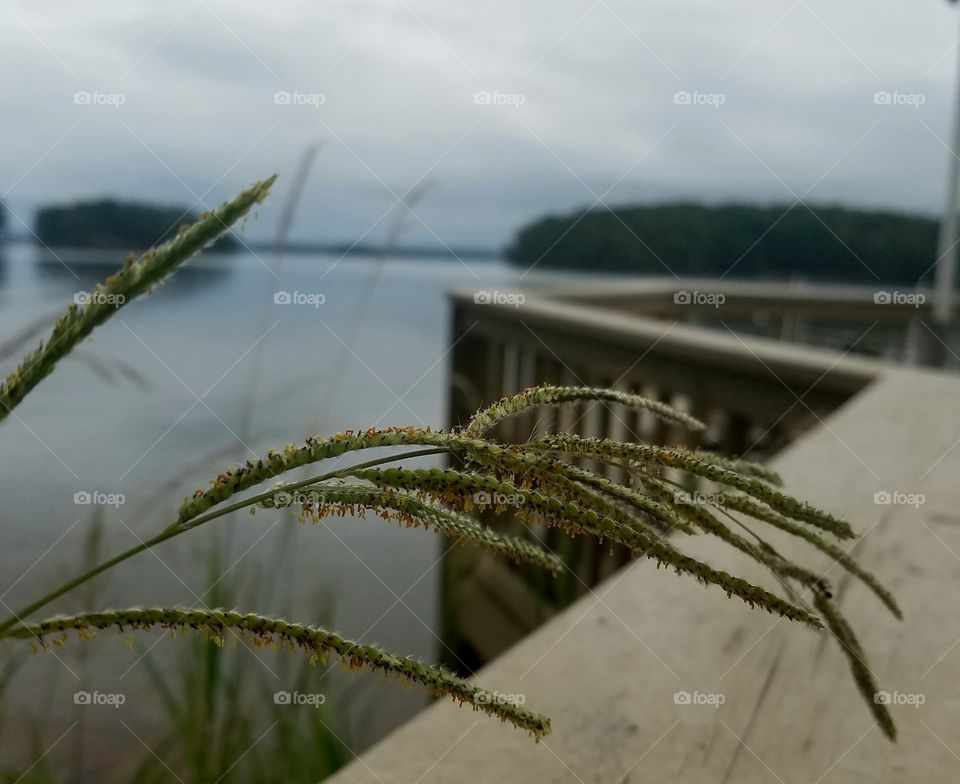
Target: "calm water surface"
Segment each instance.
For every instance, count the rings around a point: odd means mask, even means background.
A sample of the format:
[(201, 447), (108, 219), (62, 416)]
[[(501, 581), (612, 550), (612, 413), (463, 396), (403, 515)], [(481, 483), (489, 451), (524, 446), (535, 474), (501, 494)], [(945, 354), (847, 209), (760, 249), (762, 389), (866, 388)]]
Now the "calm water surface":
[[(322, 254), (289, 256), (272, 271), (269, 257), (240, 252), (197, 259), (153, 295), (126, 308), (61, 365), (1, 427), (0, 480), (3, 495), (0, 602), (15, 609), (79, 571), (95, 514), (103, 526), (102, 554), (116, 553), (137, 544), (173, 520), (181, 499), (230, 465), (311, 434), (389, 425), (446, 425), (450, 290), (509, 290), (518, 284), (517, 272), (502, 262), (348, 259)], [(334, 626), (340, 633), (434, 662), (439, 658), (439, 561), (445, 542), (421, 530), (404, 530), (376, 519), (334, 519), (303, 527), (288, 514), (262, 510), (254, 517), (238, 512), (124, 563), (86, 595), (73, 595), (43, 613), (114, 606), (222, 604)], [(80, 675), (85, 688), (131, 694), (122, 714), (88, 713), (87, 747), (110, 760), (128, 753), (130, 734), (117, 718), (149, 734), (158, 721), (150, 682), (135, 651), (100, 646), (87, 662), (41, 655), (28, 661), (0, 713), (24, 732), (37, 725), (52, 742), (77, 715), (72, 699)], [(71, 299), (117, 269), (119, 253), (61, 253), (58, 258), (27, 245), (8, 245), (0, 255), (0, 372), (6, 373)], [(357, 751), (426, 704), (423, 697), (376, 678), (338, 675), (340, 714)], [(241, 652), (270, 684), (275, 676), (276, 655)], [(31, 758), (13, 745), (1, 721), (0, 764)], [(44, 328), (15, 351), (8, 344), (34, 324)], [(76, 502), (96, 492), (119, 503), (95, 505)], [(178, 650), (161, 644), (153, 655), (170, 662)], [(287, 292), (291, 303), (274, 302), (278, 292)]]
[[(3, 603), (14, 609), (77, 571), (94, 512), (102, 514), (105, 553), (127, 549), (174, 519), (181, 499), (229, 465), (315, 433), (393, 424), (445, 426), (450, 289), (509, 287), (516, 273), (501, 262), (395, 261), (315, 255), (290, 256), (271, 274), (268, 259), (243, 252), (196, 260), (149, 298), (132, 303), (55, 371), (3, 425), (0, 454), (3, 507), (0, 589)], [(78, 610), (110, 605), (205, 604), (211, 601), (209, 553), (223, 554), (216, 573), (230, 600), (247, 609), (330, 623), (340, 632), (433, 661), (437, 658), (439, 559), (443, 542), (430, 533), (403, 530), (375, 519), (344, 519), (302, 528), (276, 513), (262, 511), (255, 517), (237, 513), (125, 564), (98, 584), (94, 607), (71, 597), (48, 611)], [(61, 253), (59, 260), (28, 245), (10, 245), (0, 259), (0, 343), (59, 311), (79, 292), (116, 269), (120, 253)], [(37, 657), (25, 666), (31, 687), (13, 691), (12, 702), (45, 726), (70, 713), (62, 695), (37, 702), (37, 684), (70, 694), (76, 682), (56, 661)], [(355, 687), (368, 696), (385, 697), (382, 710), (365, 710), (354, 731), (365, 740), (375, 737), (423, 704), (422, 697), (378, 681)], [(97, 657), (92, 677), (107, 682), (136, 659), (120, 649)], [(123, 504), (94, 506), (75, 503), (79, 492), (123, 495)], [(274, 303), (276, 291), (320, 296), (299, 297), (322, 305)], [(135, 670), (125, 678), (131, 692), (146, 689)], [(0, 360), (5, 374), (23, 350)]]

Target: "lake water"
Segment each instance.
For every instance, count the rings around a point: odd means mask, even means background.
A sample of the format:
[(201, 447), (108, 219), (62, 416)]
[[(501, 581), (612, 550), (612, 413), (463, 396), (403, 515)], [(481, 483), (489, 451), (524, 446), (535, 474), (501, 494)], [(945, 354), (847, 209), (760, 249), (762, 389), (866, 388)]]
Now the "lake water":
[[(196, 259), (151, 296), (130, 304), (69, 358), (0, 427), (0, 485), (3, 495), (0, 559), (0, 610), (15, 609), (80, 571), (94, 516), (102, 525), (101, 557), (127, 549), (174, 520), (181, 500), (228, 466), (311, 434), (389, 425), (446, 426), (450, 290), (509, 290), (518, 284), (517, 271), (497, 261), (386, 260), (326, 255), (291, 255), (275, 265), (270, 256), (239, 252)], [(402, 529), (375, 518), (325, 520), (323, 525), (300, 526), (289, 513), (261, 511), (254, 517), (238, 512), (124, 563), (86, 593), (72, 595), (40, 614), (115, 606), (220, 604), (332, 626), (345, 635), (430, 661), (439, 660), (440, 559), (445, 543), (430, 532)], [(161, 729), (153, 686), (138, 651), (98, 643), (30, 659), (5, 697), (0, 670), (0, 737), (23, 737), (39, 726), (47, 743), (56, 739), (79, 716), (71, 698), (79, 685), (133, 696), (122, 711), (89, 713), (84, 740), (63, 742), (90, 763), (91, 782), (130, 756), (131, 726), (148, 738)], [(122, 261), (118, 253), (60, 253), (59, 258), (28, 245), (11, 244), (0, 253), (0, 372), (7, 373), (26, 349), (33, 347), (73, 296), (113, 272)], [(334, 675), (339, 728), (358, 751), (421, 708), (427, 699), (374, 676)], [(286, 687), (272, 652), (236, 651), (271, 691)], [(0, 762), (24, 767), (37, 757), (26, 746), (4, 742)], [(150, 655), (169, 665), (179, 654), (173, 644), (161, 645)], [(9, 342), (33, 325), (44, 327), (12, 351)], [(116, 504), (76, 503), (91, 494)], [(250, 711), (268, 716), (275, 706), (257, 704)], [(544, 280), (544, 275), (523, 279), (526, 286)]]
[[(448, 292), (456, 287), (508, 289), (515, 274), (504, 262), (407, 260), (382, 262), (368, 258), (291, 254), (272, 273), (270, 257), (241, 252), (197, 259), (151, 296), (130, 304), (45, 380), (1, 427), (0, 472), (4, 500), (0, 562), (0, 598), (10, 609), (20, 606), (77, 571), (94, 512), (102, 514), (105, 554), (127, 549), (174, 519), (181, 499), (231, 464), (311, 434), (389, 424), (445, 426), (449, 328)], [(345, 519), (302, 528), (263, 510), (255, 517), (235, 514), (125, 563), (99, 584), (96, 599), (73, 596), (40, 614), (110, 606), (207, 604), (210, 550), (220, 550), (229, 599), (247, 609), (330, 623), (342, 633), (432, 661), (437, 659), (439, 560), (443, 541), (421, 530), (404, 530), (376, 519)], [(6, 246), (0, 264), (0, 343), (40, 320), (48, 323), (74, 296), (116, 269), (122, 258), (118, 253), (60, 253), (58, 259), (31, 246)], [(421, 696), (383, 684), (356, 687), (369, 696), (385, 696), (384, 709), (367, 711), (354, 732), (366, 743), (424, 704)], [(70, 713), (61, 697), (47, 699), (40, 714), (34, 687), (10, 698), (45, 727)], [(70, 679), (55, 661), (39, 657), (25, 666), (34, 683)], [(105, 679), (136, 661), (133, 654), (113, 652), (93, 671)], [(78, 505), (78, 493), (123, 496), (123, 504)], [(4, 375), (39, 334), (1, 361)], [(277, 291), (289, 292), (294, 303), (275, 304)], [(144, 689), (133, 672), (130, 689)]]

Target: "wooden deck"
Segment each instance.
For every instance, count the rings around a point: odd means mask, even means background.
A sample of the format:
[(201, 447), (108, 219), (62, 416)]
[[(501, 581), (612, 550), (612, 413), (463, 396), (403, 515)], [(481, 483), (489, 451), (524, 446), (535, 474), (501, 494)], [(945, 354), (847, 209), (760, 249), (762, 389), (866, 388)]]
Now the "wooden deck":
[[(552, 716), (554, 732), (539, 745), (512, 728), (448, 702), (437, 703), (363, 755), (331, 781), (339, 783), (518, 782), (812, 784), (915, 781), (930, 784), (960, 782), (960, 615), (955, 608), (960, 585), (960, 376), (903, 368), (826, 351), (729, 336), (682, 325), (673, 327), (591, 306), (578, 326), (548, 302), (531, 302), (516, 314), (485, 315), (469, 336), (518, 339), (535, 321), (537, 337), (552, 347), (579, 340), (603, 361), (620, 352), (661, 354), (647, 382), (691, 379), (712, 393), (715, 410), (742, 407), (750, 416), (727, 418), (745, 427), (768, 420), (777, 407), (752, 404), (769, 389), (778, 396), (781, 417), (806, 408), (804, 423), (771, 461), (785, 478), (788, 490), (852, 521), (862, 535), (854, 547), (859, 560), (893, 589), (907, 617), (896, 622), (872, 594), (800, 543), (772, 537), (777, 548), (823, 570), (837, 589), (843, 611), (856, 627), (883, 690), (890, 693), (901, 739), (894, 745), (885, 740), (855, 689), (845, 660), (830, 637), (776, 618), (646, 562), (635, 562), (606, 578), (477, 673), (477, 681), (502, 693), (523, 695), (526, 706)], [(698, 536), (684, 541), (685, 549), (719, 567), (777, 589), (757, 565), (716, 540)], [(916, 503), (884, 503), (884, 493), (917, 496)], [(684, 704), (678, 693), (706, 695), (708, 704)], [(663, 395), (693, 402), (692, 387)], [(729, 382), (713, 382), (711, 371), (730, 375)], [(821, 405), (806, 406), (814, 386)], [(457, 318), (472, 314), (463, 302)]]
[[(544, 382), (611, 387), (647, 395), (693, 414), (710, 425), (700, 444), (721, 453), (766, 460), (877, 378), (889, 365), (857, 355), (751, 337), (742, 338), (725, 329), (709, 329), (659, 317), (675, 307), (670, 283), (646, 283), (632, 297), (628, 286), (529, 291), (522, 307), (478, 305), (470, 291), (454, 296), (452, 384), (450, 423), (462, 423), (479, 407), (530, 385)], [(574, 542), (557, 530), (543, 531), (547, 546), (565, 558), (570, 570), (567, 579), (541, 584), (511, 564), (472, 549), (456, 548), (445, 557), (443, 612), (446, 663), (459, 668), (485, 664), (630, 560), (625, 552), (586, 539)], [(593, 403), (510, 420), (496, 434), (504, 441), (525, 440), (535, 428), (554, 427), (583, 435), (660, 443), (689, 442), (689, 432), (665, 425), (652, 417)], [(741, 284), (727, 292), (741, 304), (752, 298), (758, 308), (770, 308), (787, 298), (781, 290)], [(857, 301), (866, 309), (864, 291), (830, 289), (831, 296), (815, 297), (812, 308), (819, 312), (829, 299), (842, 309)], [(689, 289), (707, 291), (705, 283), (687, 282)], [(872, 305), (875, 318), (885, 312)], [(495, 524), (510, 529), (502, 517)]]
[[(611, 577), (480, 672), (477, 680), (501, 692), (524, 694), (527, 705), (552, 715), (555, 732), (539, 745), (507, 726), (446, 702), (436, 704), (353, 763), (334, 782), (647, 782), (795, 784), (914, 781), (935, 784), (960, 781), (960, 615), (955, 608), (960, 586), (960, 381), (927, 373), (897, 372), (887, 375), (784, 452), (775, 462), (792, 492), (811, 497), (855, 522), (863, 535), (857, 547), (858, 558), (890, 584), (904, 608), (906, 619), (897, 623), (867, 590), (830, 573), (842, 593), (842, 609), (857, 627), (883, 689), (902, 695), (923, 695), (924, 705), (892, 707), (901, 734), (898, 744), (886, 742), (854, 689), (845, 661), (830, 638), (748, 608), (720, 593), (640, 562)], [(763, 582), (766, 576), (715, 540), (701, 538), (695, 554)], [(921, 507), (875, 505), (874, 493), (893, 490), (927, 496)], [(725, 695), (721, 706), (675, 704), (673, 695), (680, 691)]]

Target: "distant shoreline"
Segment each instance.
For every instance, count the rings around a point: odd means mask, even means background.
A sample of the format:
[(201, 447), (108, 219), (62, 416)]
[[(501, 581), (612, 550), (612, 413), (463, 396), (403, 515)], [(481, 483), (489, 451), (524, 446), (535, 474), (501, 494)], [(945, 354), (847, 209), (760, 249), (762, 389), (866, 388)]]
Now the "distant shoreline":
[[(484, 260), (494, 261), (503, 259), (503, 250), (499, 248), (495, 249), (471, 248), (446, 248), (439, 246), (398, 246), (390, 249), (385, 255), (393, 257), (414, 258), (434, 258)], [(356, 244), (345, 242), (287, 242), (284, 247), (284, 252), (297, 254), (306, 253), (327, 253), (341, 255), (375, 256), (385, 254), (382, 245)], [(272, 251), (275, 246), (271, 241), (254, 241), (245, 243), (250, 248), (257, 251)]]
[[(459, 259), (469, 259), (473, 261), (501, 261), (503, 257), (503, 249), (465, 248), (446, 248), (438, 246), (399, 246), (390, 249), (386, 256), (396, 258), (415, 258), (446, 259), (455, 261)], [(284, 247), (284, 252), (290, 254), (306, 254), (317, 253), (367, 257), (380, 255), (384, 253), (382, 246), (345, 242), (289, 242)], [(260, 253), (272, 252), (275, 247), (273, 241), (263, 240), (246, 241), (230, 251), (242, 252), (247, 249)], [(43, 247), (31, 234), (10, 234), (2, 238), (2, 242), (13, 244), (27, 244)], [(53, 244), (47, 246), (53, 249), (72, 249), (90, 252), (91, 248), (75, 248)], [(104, 250), (117, 251), (116, 247)]]

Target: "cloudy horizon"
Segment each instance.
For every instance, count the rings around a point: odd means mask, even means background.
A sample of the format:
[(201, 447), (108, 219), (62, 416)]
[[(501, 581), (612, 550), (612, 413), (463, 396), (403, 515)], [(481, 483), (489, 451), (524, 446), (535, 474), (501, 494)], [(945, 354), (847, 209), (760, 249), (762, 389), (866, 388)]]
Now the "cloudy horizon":
[[(403, 236), (406, 244), (500, 247), (525, 223), (547, 213), (566, 213), (585, 207), (668, 201), (840, 204), (937, 216), (944, 203), (956, 73), (958, 11), (942, 0), (918, 5), (814, 2), (649, 4), (641, 6), (608, 0), (453, 7), (433, 0), (274, 5), (187, 0), (156, 8), (145, 2), (68, 4), (3, 0), (2, 59), (11, 78), (4, 80), (2, 198), (12, 212), (11, 230), (20, 233), (38, 205), (101, 197), (212, 207), (246, 184), (276, 170), (284, 188), (306, 146), (321, 144), (291, 237), (298, 241), (380, 241), (389, 228), (391, 208), (406, 191), (427, 188)], [(246, 229), (255, 240), (271, 237), (280, 199)]]

